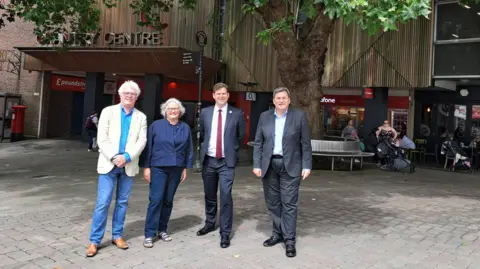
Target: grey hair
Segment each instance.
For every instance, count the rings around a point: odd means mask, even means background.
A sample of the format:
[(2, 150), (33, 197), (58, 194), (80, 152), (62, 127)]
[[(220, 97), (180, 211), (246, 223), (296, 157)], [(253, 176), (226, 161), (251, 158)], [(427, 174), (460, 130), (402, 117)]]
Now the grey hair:
[(171, 103), (177, 104), (179, 107), (180, 113), (179, 117), (180, 117), (185, 114), (185, 108), (179, 100), (175, 98), (170, 98), (162, 104), (161, 104), (160, 108), (161, 110), (161, 114), (166, 120), (166, 116), (167, 106)]
[(121, 85), (118, 91), (119, 94), (123, 93), (126, 89), (131, 88), (129, 89), (134, 89), (136, 92), (137, 97), (139, 96), (141, 92), (140, 88), (137, 83), (131, 80), (127, 80)]
[(290, 98), (290, 90), (289, 92), (288, 88), (284, 87), (280, 87), (276, 88), (273, 92), (273, 98), (274, 98), (276, 94), (283, 92), (286, 92), (289, 98)]

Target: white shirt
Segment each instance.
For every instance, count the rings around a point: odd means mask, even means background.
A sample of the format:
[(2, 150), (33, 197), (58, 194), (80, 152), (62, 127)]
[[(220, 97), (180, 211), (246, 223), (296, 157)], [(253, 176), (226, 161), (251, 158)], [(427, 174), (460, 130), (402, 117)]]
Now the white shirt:
[(275, 121), (274, 144), (273, 155), (278, 155), (283, 156), (283, 150), (282, 145), (283, 137), (283, 133), (285, 126), (286, 119), (288, 111), (286, 111), (280, 118), (278, 115), (276, 110), (274, 111)]
[(222, 110), (222, 143), (222, 157), (223, 159), (225, 157), (224, 152), (225, 149), (224, 144), (224, 140), (225, 126), (228, 108), (228, 104), (223, 107), (224, 108), (219, 108), (215, 105), (214, 109), (211, 128), (209, 144), (207, 155), (211, 157), (216, 157), (217, 132), (218, 124), (218, 110)]

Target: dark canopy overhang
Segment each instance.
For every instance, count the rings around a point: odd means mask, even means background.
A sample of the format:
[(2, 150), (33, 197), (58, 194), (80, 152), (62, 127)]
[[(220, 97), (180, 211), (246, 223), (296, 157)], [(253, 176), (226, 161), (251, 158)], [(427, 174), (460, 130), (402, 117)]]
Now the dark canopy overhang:
[[(15, 47), (20, 51), (41, 61), (43, 63), (35, 66), (27, 65), (24, 69), (35, 71), (74, 71), (137, 74), (147, 73), (162, 74), (167, 77), (190, 81), (198, 81), (198, 76), (195, 72), (196, 68), (195, 64), (182, 64), (183, 53), (192, 52), (180, 47), (117, 47), (95, 48), (78, 48), (72, 47), (65, 51), (60, 50), (54, 47)], [(222, 63), (204, 56), (204, 71), (203, 76), (208, 79), (221, 69)]]

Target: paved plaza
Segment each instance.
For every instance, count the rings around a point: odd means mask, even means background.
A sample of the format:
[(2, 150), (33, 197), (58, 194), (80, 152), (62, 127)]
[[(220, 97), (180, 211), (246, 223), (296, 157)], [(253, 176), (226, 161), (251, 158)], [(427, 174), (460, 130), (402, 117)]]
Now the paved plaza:
[(234, 231), (231, 247), (220, 249), (218, 230), (203, 237), (196, 236), (196, 231), (203, 226), (204, 210), (202, 181), (198, 174), (189, 174), (186, 182), (180, 186), (176, 195), (170, 228), (173, 242), (157, 242), (152, 250), (142, 247), (145, 215), (148, 202), (148, 184), (139, 176), (135, 180), (126, 220), (124, 237), (130, 245), (130, 250), (120, 250), (110, 244), (111, 218), (99, 254), (93, 258), (85, 258), (85, 251), (88, 241), (92, 212), (96, 197), (96, 168), (97, 153), (89, 153), (84, 145), (77, 141), (42, 140), (0, 144), (0, 268), (102, 268), (186, 268), (379, 268), (480, 268), (480, 203), (479, 199), (480, 175), (420, 169), (413, 175), (385, 172), (372, 167), (359, 171), (341, 171), (315, 170), (310, 178), (301, 185), (297, 235), (297, 258), (285, 257), (284, 247), (280, 245), (270, 248), (263, 247), (261, 243), (271, 235), (271, 222), (266, 210), (261, 184), (252, 174), (247, 161), (237, 170), (234, 188)]

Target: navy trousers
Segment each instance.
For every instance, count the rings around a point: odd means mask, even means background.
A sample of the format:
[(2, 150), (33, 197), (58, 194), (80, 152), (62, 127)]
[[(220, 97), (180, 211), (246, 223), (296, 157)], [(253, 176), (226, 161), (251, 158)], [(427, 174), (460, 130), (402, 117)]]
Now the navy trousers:
[(220, 234), (230, 234), (232, 229), (233, 210), (232, 191), (232, 187), (234, 180), (235, 168), (226, 166), (225, 159), (217, 159), (212, 157), (206, 156), (203, 164), (202, 175), (204, 185), (205, 199), (206, 222), (206, 226), (213, 227), (215, 226), (217, 214), (217, 192), (220, 187)]
[(156, 236), (157, 232), (166, 232), (173, 207), (174, 196), (180, 182), (182, 172), (184, 168), (180, 167), (151, 167), (151, 175), (149, 201), (150, 200), (147, 212), (145, 228), (145, 237), (147, 238)]

